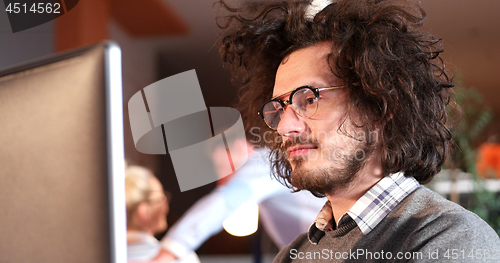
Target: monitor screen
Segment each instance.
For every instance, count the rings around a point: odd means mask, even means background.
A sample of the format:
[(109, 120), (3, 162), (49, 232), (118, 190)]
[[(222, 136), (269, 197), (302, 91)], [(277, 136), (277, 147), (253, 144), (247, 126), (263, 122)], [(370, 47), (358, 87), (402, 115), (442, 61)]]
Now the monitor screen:
[(120, 48), (115, 44), (107, 42), (93, 46), (47, 58), (5, 70), (0, 72), (0, 174), (0, 262), (126, 262), (126, 245), (122, 100)]

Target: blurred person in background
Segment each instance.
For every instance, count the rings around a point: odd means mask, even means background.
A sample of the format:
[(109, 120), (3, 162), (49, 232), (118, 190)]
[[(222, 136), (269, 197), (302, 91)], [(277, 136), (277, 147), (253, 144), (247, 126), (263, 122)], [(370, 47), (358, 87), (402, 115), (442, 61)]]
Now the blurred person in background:
[(157, 263), (164, 262), (189, 263), (199, 263), (199, 259), (194, 252), (189, 253), (183, 261), (176, 261), (172, 258), (166, 258), (160, 259), (156, 258), (160, 249), (160, 245), (154, 235), (162, 232), (167, 229), (167, 223), (166, 219), (169, 209), (168, 198), (169, 200), (169, 193), (165, 193), (163, 186), (150, 170), (139, 166), (127, 166), (126, 171), (125, 183), (126, 189), (127, 231), (127, 254), (129, 263)]

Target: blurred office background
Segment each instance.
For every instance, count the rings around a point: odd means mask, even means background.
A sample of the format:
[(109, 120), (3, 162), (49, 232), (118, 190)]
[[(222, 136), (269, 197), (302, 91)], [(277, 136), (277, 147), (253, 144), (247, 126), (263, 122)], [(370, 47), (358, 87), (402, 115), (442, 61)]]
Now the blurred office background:
[[(167, 190), (174, 194), (168, 219), (170, 226), (197, 200), (214, 188), (215, 183), (185, 192), (180, 192), (169, 155), (144, 155), (135, 150), (128, 121), (127, 102), (133, 94), (157, 80), (192, 69), (196, 70), (207, 106), (229, 106), (235, 100), (236, 90), (230, 85), (228, 73), (223, 70), (218, 55), (219, 36), (221, 32), (214, 23), (218, 8), (212, 0), (82, 0), (72, 11), (54, 21), (17, 33), (12, 33), (6, 12), (0, 11), (0, 68), (6, 67), (62, 51), (98, 42), (104, 39), (114, 40), (121, 46), (123, 59), (124, 113), (126, 158), (137, 164), (144, 165), (155, 171)], [(458, 72), (464, 87), (474, 87), (484, 98), (483, 104), (491, 109), (494, 117), (482, 131), (474, 147), (488, 140), (499, 143), (494, 135), (500, 133), (500, 97), (498, 93), (500, 82), (500, 16), (496, 15), (500, 7), (500, 2), (488, 0), (422, 0), (421, 4), (427, 13), (425, 27), (444, 40), (445, 51), (443, 55), (449, 71)], [(269, 255), (264, 261), (270, 261), (277, 250), (265, 233), (244, 237), (234, 237), (223, 231), (209, 240), (197, 251), (203, 262), (221, 262), (220, 256), (226, 257), (226, 262), (251, 262), (252, 245), (257, 237), (261, 241), (262, 253)], [(230, 4), (237, 6), (246, 0), (229, 0)], [(0, 7), (6, 10), (2, 3)]]

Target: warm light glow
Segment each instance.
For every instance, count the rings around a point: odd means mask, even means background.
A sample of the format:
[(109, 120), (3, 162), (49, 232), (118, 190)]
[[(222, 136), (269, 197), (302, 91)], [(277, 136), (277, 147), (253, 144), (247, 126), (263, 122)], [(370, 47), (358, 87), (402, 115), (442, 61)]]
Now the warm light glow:
[(256, 232), (258, 228), (258, 205), (253, 202), (247, 202), (242, 205), (229, 217), (223, 222), (223, 226), (226, 231), (232, 235), (241, 237), (250, 235)]

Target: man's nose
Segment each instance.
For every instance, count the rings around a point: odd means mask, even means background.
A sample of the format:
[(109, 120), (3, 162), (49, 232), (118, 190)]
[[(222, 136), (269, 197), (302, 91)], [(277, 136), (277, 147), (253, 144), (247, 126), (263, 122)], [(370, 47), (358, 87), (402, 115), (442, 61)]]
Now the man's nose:
[(290, 104), (285, 110), (280, 120), (279, 124), (277, 128), (277, 132), (282, 136), (287, 137), (297, 137), (301, 135), (306, 129), (306, 125), (303, 119), (297, 115)]

